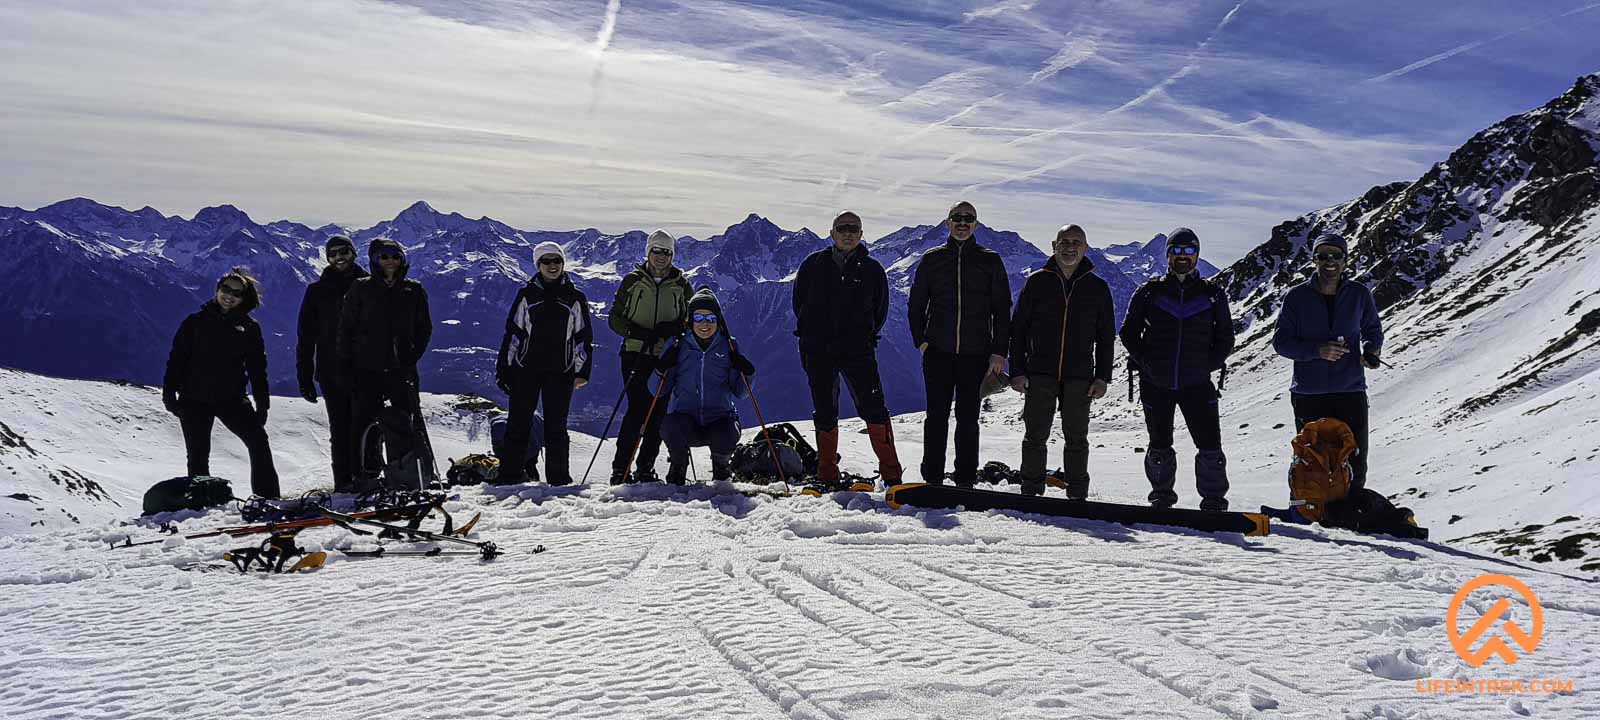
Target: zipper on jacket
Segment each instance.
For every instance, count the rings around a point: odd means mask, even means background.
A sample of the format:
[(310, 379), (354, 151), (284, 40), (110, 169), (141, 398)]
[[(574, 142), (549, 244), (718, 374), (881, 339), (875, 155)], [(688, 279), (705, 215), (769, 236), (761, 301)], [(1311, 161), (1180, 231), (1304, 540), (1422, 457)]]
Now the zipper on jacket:
[[(1183, 337), (1183, 330), (1187, 320), (1179, 317), (1178, 328), (1178, 340), (1174, 359), (1173, 388), (1176, 389), (1179, 387), (1179, 373), (1181, 365), (1181, 357)], [(1185, 291), (1182, 280), (1179, 280), (1179, 288), (1180, 292), (1179, 301), (1179, 305), (1180, 309), (1184, 307)]]
[(1056, 376), (1056, 381), (1058, 385), (1062, 382), (1064, 371), (1065, 340), (1068, 322), (1068, 313), (1070, 305), (1070, 292), (1075, 291), (1076, 279), (1072, 281), (1072, 289), (1068, 289), (1065, 281), (1058, 271), (1057, 275), (1063, 295), (1063, 316), (1061, 324), (1060, 343), (1058, 350), (1058, 368)]
[[(957, 282), (956, 286), (957, 302), (957, 316), (955, 330), (955, 354), (959, 354), (961, 338), (962, 300), (962, 253), (963, 243), (958, 243), (957, 248)], [(969, 242), (973, 238), (968, 238)]]

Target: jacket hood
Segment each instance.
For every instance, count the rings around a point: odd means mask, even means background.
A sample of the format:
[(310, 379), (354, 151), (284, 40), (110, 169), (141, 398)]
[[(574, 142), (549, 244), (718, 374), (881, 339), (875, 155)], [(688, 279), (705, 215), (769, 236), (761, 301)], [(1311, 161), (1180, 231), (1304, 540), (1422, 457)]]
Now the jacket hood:
[(381, 266), (378, 260), (378, 255), (385, 251), (399, 254), (402, 259), (400, 267), (397, 273), (397, 282), (405, 280), (409, 270), (409, 262), (406, 258), (403, 246), (395, 240), (380, 237), (370, 241), (368, 251), (369, 265), (372, 269), (371, 275), (381, 279)]

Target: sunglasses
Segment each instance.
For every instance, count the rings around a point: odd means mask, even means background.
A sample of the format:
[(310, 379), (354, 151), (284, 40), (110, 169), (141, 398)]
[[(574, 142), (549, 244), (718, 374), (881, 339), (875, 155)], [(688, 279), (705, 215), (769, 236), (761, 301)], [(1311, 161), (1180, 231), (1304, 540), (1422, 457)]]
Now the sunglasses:
[(1198, 255), (1198, 248), (1191, 246), (1178, 246), (1176, 247), (1169, 247), (1167, 250), (1168, 254), (1181, 255)]
[(834, 226), (833, 230), (837, 232), (847, 234), (859, 233), (862, 229), (860, 225), (852, 224), (842, 224)]
[(350, 256), (354, 256), (354, 251), (348, 248), (336, 248), (338, 249), (327, 250), (326, 255), (329, 259)]
[(1335, 262), (1342, 261), (1346, 256), (1342, 253), (1332, 253), (1320, 252), (1313, 255), (1317, 261), (1330, 261)]
[(692, 322), (697, 323), (714, 323), (718, 321), (718, 315), (711, 313), (704, 313), (696, 312), (691, 315)]
[(564, 261), (561, 257), (555, 256), (546, 256), (539, 259), (538, 262), (541, 265), (560, 265), (564, 263)]
[(673, 251), (662, 248), (653, 248), (649, 251), (651, 255), (664, 256), (669, 257), (673, 255)]
[(953, 214), (949, 216), (950, 222), (970, 224), (976, 222), (978, 216), (968, 213), (970, 214)]
[(402, 260), (404, 255), (391, 253), (381, 253), (376, 256), (378, 260)]
[(218, 291), (223, 294), (233, 297), (238, 298), (244, 297), (245, 292), (243, 288), (237, 288), (225, 284), (218, 287)]

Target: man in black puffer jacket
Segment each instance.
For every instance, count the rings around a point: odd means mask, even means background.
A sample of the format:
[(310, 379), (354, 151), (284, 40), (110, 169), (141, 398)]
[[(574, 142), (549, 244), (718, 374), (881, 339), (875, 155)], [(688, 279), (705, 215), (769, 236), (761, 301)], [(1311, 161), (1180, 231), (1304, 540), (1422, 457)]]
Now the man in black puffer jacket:
[(1010, 354), (1013, 389), (1025, 394), (1021, 474), (1023, 494), (1041, 495), (1044, 491), (1045, 462), (1055, 413), (1059, 409), (1064, 439), (1063, 468), (1068, 498), (1085, 499), (1090, 482), (1088, 429), (1091, 402), (1104, 396), (1111, 377), (1115, 337), (1113, 304), (1108, 284), (1094, 272), (1093, 263), (1085, 256), (1088, 249), (1086, 234), (1077, 224), (1060, 227), (1053, 243), (1054, 254), (1045, 266), (1029, 275), (1018, 298), (1013, 318)]
[(426, 292), (418, 281), (406, 277), (408, 270), (403, 248), (394, 240), (379, 238), (369, 243), (369, 262), (374, 274), (354, 281), (341, 307), (337, 344), (338, 357), (352, 371), (352, 403), (349, 448), (352, 473), (362, 465), (362, 434), (380, 413), (385, 400), (410, 414), (419, 433), (425, 432), (420, 419), (417, 364), (428, 347), (432, 328)]
[(355, 251), (350, 239), (342, 235), (333, 235), (326, 241), (325, 252), (329, 263), (319, 278), (307, 287), (298, 318), (297, 353), (297, 375), (300, 394), (307, 402), (317, 403), (319, 384), (326, 403), (330, 434), (331, 462), (335, 492), (353, 492), (355, 488), (350, 471), (348, 445), (350, 435), (351, 391), (351, 372), (338, 359), (336, 347), (340, 312), (343, 299), (355, 280), (367, 276), (367, 272), (355, 263)]
[(847, 211), (835, 216), (830, 234), (831, 246), (814, 252), (802, 262), (795, 281), (792, 302), (801, 359), (810, 386), (818, 453), (818, 481), (829, 486), (838, 483), (838, 413), (839, 379), (842, 375), (856, 409), (865, 422), (871, 444), (879, 462), (879, 474), (886, 488), (899, 483), (903, 474), (897, 456), (876, 357), (879, 335), (888, 313), (889, 292), (884, 270), (861, 243), (862, 221), (855, 213)]
[(942, 484), (951, 399), (954, 393), (956, 422), (954, 483), (968, 488), (977, 480), (979, 391), (986, 376), (1003, 374), (1008, 350), (1011, 297), (1007, 272), (999, 254), (979, 245), (974, 235), (978, 227), (977, 212), (972, 204), (960, 201), (947, 214), (948, 241), (925, 252), (915, 270), (908, 303), (908, 317), (913, 344), (921, 351), (927, 404), (921, 473), (925, 483)]
[(1145, 471), (1152, 487), (1148, 500), (1155, 507), (1169, 507), (1177, 502), (1175, 488), (1176, 456), (1173, 445), (1174, 409), (1181, 409), (1197, 450), (1195, 472), (1201, 510), (1227, 510), (1226, 459), (1221, 447), (1218, 393), (1210, 374), (1223, 368), (1236, 340), (1227, 298), (1221, 288), (1199, 277), (1197, 267), (1200, 240), (1191, 229), (1180, 227), (1169, 233), (1167, 241), (1168, 274), (1145, 283), (1133, 296), (1120, 335), (1132, 365), (1140, 371), (1140, 391), (1149, 437), (1149, 449), (1145, 456)]
[[(213, 298), (182, 322), (173, 340), (163, 382), (163, 401), (167, 409), (180, 419), (187, 453), (188, 476), (209, 476), (210, 435), (216, 419), (244, 442), (250, 457), (252, 492), (259, 497), (278, 498), (279, 482), (264, 427), (270, 406), (264, 343), (260, 325), (249, 315), (260, 303), (258, 282), (238, 266), (219, 279)], [(247, 380), (254, 394), (254, 407), (246, 399), (245, 388)]]

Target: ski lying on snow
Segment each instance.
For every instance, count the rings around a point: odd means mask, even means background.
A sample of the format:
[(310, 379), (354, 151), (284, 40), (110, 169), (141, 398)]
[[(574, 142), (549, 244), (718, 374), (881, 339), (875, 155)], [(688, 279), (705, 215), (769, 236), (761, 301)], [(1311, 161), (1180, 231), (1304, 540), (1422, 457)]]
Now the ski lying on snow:
[(963, 488), (951, 485), (918, 484), (897, 485), (886, 492), (885, 499), (891, 508), (907, 505), (928, 508), (963, 508), (969, 511), (1008, 510), (1046, 515), (1097, 520), (1127, 525), (1141, 524), (1174, 526), (1210, 532), (1236, 532), (1251, 536), (1263, 536), (1269, 533), (1269, 517), (1258, 513), (1217, 512), (1178, 508), (1159, 509), (1147, 506), (1119, 504)]
[(414, 541), (428, 541), (461, 545), (474, 548), (484, 560), (491, 560), (502, 553), (494, 543), (489, 541), (473, 541), (451, 534), (443, 534), (356, 516), (322, 508), (321, 512), (334, 523), (359, 534), (373, 534), (353, 526), (362, 525), (380, 529), (391, 536)]

